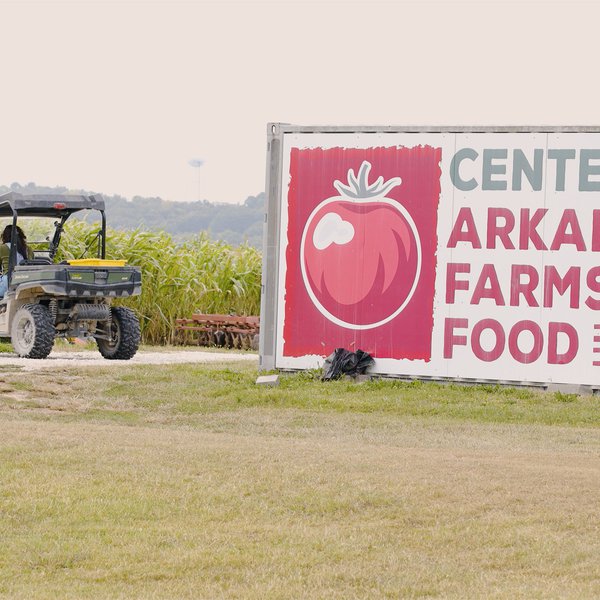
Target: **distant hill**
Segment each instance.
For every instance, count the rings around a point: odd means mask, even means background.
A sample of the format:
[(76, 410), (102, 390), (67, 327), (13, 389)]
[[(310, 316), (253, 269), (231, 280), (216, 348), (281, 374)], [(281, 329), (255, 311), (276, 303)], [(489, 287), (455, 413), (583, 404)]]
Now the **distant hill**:
[[(130, 200), (118, 195), (111, 196), (100, 193), (105, 201), (107, 220), (110, 227), (121, 230), (142, 229), (168, 232), (176, 239), (185, 239), (205, 231), (214, 240), (223, 241), (233, 245), (246, 243), (262, 250), (265, 194), (261, 193), (256, 196), (249, 196), (243, 204), (214, 204), (207, 201), (183, 202), (173, 202), (164, 200), (158, 197), (147, 197), (135, 196)], [(9, 186), (0, 185), (0, 194), (10, 191), (26, 194), (42, 193), (47, 194), (59, 194), (74, 193), (87, 194), (99, 193), (82, 190), (73, 190), (63, 187), (45, 187), (31, 183), (24, 185), (14, 183)]]

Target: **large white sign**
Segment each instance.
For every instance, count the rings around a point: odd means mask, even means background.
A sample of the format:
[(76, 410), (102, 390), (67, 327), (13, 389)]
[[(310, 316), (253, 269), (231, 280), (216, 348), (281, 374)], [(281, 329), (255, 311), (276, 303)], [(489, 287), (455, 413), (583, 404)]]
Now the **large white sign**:
[(316, 368), (336, 347), (368, 351), (376, 360), (375, 371), (387, 374), (600, 385), (600, 133), (509, 133), (293, 132), (283, 135), (276, 312), (274, 362), (277, 368)]

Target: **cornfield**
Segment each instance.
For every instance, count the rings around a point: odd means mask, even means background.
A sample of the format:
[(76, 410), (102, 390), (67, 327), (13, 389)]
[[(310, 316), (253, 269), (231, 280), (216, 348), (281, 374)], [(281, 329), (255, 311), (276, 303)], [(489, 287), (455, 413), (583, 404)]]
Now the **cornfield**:
[[(260, 252), (249, 246), (232, 247), (224, 243), (212, 241), (203, 235), (181, 244), (175, 243), (171, 236), (165, 232), (131, 231), (118, 231), (109, 229), (107, 233), (106, 256), (111, 259), (125, 259), (129, 265), (141, 266), (142, 272), (142, 295), (122, 301), (135, 310), (140, 318), (143, 342), (150, 344), (169, 344), (175, 341), (175, 319), (190, 317), (194, 312), (245, 315), (258, 315), (260, 306), (261, 260)], [(98, 228), (80, 221), (72, 221), (67, 224), (62, 239), (57, 261), (81, 257), (89, 246), (86, 256), (93, 256), (96, 247), (95, 238)]]

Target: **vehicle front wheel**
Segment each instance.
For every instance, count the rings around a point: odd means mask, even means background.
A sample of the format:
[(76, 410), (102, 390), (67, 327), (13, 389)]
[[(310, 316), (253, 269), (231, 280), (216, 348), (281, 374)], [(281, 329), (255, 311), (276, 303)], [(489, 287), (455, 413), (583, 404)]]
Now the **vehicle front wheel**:
[(14, 350), (20, 357), (36, 359), (46, 358), (50, 353), (54, 344), (55, 330), (51, 314), (47, 307), (39, 304), (24, 304), (17, 311), (13, 319), (11, 327), (11, 340)]
[(113, 307), (111, 313), (110, 340), (96, 338), (99, 351), (104, 358), (112, 360), (127, 360), (132, 358), (136, 353), (139, 346), (141, 335), (139, 321), (136, 315), (131, 309), (124, 307)]

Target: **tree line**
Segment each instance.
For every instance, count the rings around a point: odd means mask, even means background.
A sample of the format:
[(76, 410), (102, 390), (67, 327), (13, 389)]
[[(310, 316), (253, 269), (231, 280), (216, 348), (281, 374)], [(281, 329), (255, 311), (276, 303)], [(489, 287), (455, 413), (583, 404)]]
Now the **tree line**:
[[(265, 194), (260, 192), (257, 196), (250, 196), (241, 204), (211, 203), (207, 201), (179, 202), (168, 201), (158, 197), (149, 197), (135, 196), (130, 200), (122, 196), (100, 194), (105, 199), (107, 220), (112, 229), (127, 231), (139, 228), (148, 231), (163, 231), (172, 235), (175, 240), (183, 241), (205, 232), (212, 240), (225, 242), (236, 246), (244, 243), (262, 250)], [(39, 186), (32, 182), (25, 185), (14, 183), (9, 186), (0, 185), (0, 194), (11, 191), (24, 194), (61, 194), (74, 193), (87, 195), (97, 193), (83, 190), (74, 190), (59, 186), (55, 187)]]

